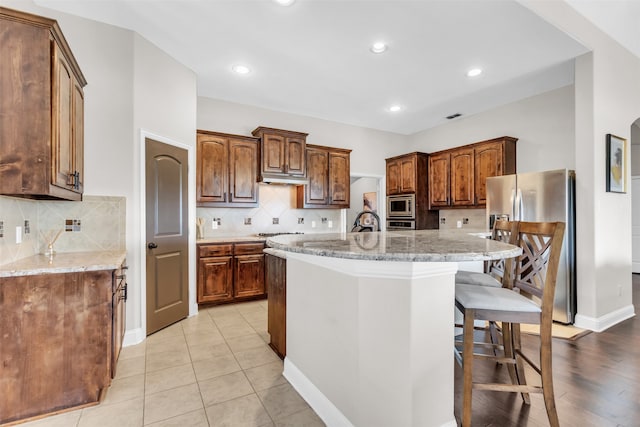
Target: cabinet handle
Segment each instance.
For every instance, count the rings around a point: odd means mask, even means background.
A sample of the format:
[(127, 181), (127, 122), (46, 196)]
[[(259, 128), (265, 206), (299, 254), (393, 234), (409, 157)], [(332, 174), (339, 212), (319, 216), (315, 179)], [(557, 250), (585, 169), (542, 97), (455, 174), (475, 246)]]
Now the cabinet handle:
[(151, 242), (147, 245), (148, 247), (148, 249), (154, 249), (158, 247), (156, 243), (155, 242)]

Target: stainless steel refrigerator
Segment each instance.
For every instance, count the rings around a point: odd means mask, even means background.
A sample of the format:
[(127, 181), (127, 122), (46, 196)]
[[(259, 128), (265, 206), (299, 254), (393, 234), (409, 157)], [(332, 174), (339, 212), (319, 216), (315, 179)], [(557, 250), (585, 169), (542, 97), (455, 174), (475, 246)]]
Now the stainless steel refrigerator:
[(575, 171), (563, 169), (557, 170), (509, 175), (488, 178), (486, 183), (487, 195), (487, 221), (491, 229), (495, 220), (502, 218), (513, 220), (540, 222), (562, 221), (566, 223), (566, 227), (556, 285), (553, 320), (566, 324), (573, 324), (576, 311), (575, 235)]

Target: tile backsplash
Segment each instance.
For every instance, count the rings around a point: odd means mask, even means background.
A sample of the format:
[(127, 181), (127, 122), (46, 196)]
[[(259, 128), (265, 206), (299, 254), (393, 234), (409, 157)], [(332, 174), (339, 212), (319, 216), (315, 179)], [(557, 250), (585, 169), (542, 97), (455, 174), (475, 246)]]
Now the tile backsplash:
[(453, 229), (458, 228), (458, 221), (460, 221), (461, 228), (465, 229), (484, 230), (488, 228), (488, 224), (486, 222), (486, 209), (443, 209), (439, 211), (439, 229)]
[[(68, 252), (114, 250), (124, 250), (126, 246), (125, 225), (125, 213), (126, 205), (124, 197), (84, 196), (82, 202), (38, 200), (32, 200), (0, 196), (0, 219), (3, 223), (3, 235), (0, 239), (0, 265), (47, 251), (47, 239), (53, 237), (60, 232), (59, 236), (53, 245), (55, 252)], [(22, 243), (16, 243), (17, 227), (19, 227)], [(29, 221), (29, 233), (25, 233), (25, 221)], [(68, 220), (72, 221), (72, 227), (66, 232)]]
[(204, 219), (204, 238), (236, 236), (243, 236), (266, 232), (302, 232), (306, 233), (342, 231), (344, 227), (341, 221), (341, 209), (296, 209), (296, 187), (292, 185), (279, 185), (259, 184), (259, 208), (211, 208), (197, 207), (196, 217)]

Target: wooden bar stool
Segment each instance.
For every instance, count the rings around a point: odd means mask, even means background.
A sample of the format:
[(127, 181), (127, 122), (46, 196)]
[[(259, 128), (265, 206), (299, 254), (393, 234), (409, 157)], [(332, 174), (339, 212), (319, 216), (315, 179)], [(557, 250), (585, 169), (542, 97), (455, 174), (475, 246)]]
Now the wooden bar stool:
[[(563, 222), (547, 223), (517, 222), (515, 244), (521, 247), (524, 252), (518, 258), (506, 260), (504, 272), (513, 272), (504, 276), (504, 287), (481, 286), (465, 284), (456, 284), (455, 304), (464, 316), (462, 351), (462, 356), (456, 358), (462, 361), (463, 377), (462, 427), (471, 427), (471, 409), (472, 389), (517, 392), (521, 392), (525, 405), (530, 403), (529, 392), (542, 392), (550, 425), (554, 427), (559, 426), (553, 390), (551, 349), (552, 345), (551, 333), (553, 305), (557, 272), (565, 226)], [(474, 353), (474, 323), (476, 319), (503, 323), (504, 357)], [(481, 383), (473, 381), (473, 359), (495, 360), (515, 367), (515, 376), (511, 375), (511, 383)], [(539, 365), (523, 353), (520, 341), (520, 323), (540, 325)], [(542, 387), (527, 385), (524, 368), (525, 361), (541, 376)]]

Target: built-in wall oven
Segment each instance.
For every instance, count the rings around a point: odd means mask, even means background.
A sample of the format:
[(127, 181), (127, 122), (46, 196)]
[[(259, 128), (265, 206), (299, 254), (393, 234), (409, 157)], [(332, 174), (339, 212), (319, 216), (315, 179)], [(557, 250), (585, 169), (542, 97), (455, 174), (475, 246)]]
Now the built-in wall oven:
[(416, 218), (416, 214), (415, 195), (411, 194), (407, 194), (403, 195), (395, 195), (387, 196), (387, 215), (386, 230), (412, 230), (416, 228), (415, 220)]
[(392, 231), (393, 230), (414, 230), (416, 226), (415, 225), (415, 220), (394, 220), (390, 219), (386, 221), (386, 230)]

